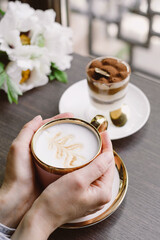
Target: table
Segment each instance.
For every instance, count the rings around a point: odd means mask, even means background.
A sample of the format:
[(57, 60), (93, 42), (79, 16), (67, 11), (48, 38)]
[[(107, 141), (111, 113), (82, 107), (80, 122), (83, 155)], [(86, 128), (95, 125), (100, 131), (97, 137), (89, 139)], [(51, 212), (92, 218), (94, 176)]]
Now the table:
[[(123, 159), (128, 171), (129, 177), (129, 185), (127, 194), (121, 206), (107, 219), (93, 226), (86, 228), (74, 230), (64, 229), (58, 229), (50, 236), (50, 240), (107, 240), (133, 240), (137, 239), (148, 240), (160, 240), (160, 159), (159, 155), (160, 129), (160, 82), (152, 79), (146, 78), (136, 74), (132, 74), (131, 82), (140, 88), (147, 96), (151, 105), (151, 115), (146, 125), (138, 132), (124, 139), (113, 141), (114, 148)], [(24, 94), (19, 100), (18, 105), (14, 104), (10, 105), (4, 92), (0, 90), (0, 184), (4, 174), (6, 157), (11, 143), (22, 127), (22, 126), (36, 115), (41, 114), (43, 118), (48, 118), (58, 113), (58, 102), (65, 89), (75, 82), (85, 78), (85, 67), (91, 58), (85, 57), (74, 54), (74, 58), (71, 69), (67, 71), (69, 80), (69, 84), (63, 84), (56, 81), (50, 83), (42, 87), (36, 88)]]

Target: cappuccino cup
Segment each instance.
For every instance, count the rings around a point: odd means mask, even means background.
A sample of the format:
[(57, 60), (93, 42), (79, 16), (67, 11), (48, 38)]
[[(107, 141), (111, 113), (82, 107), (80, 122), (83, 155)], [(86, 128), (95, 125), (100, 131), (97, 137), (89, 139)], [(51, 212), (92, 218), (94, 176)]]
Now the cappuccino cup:
[(107, 127), (106, 120), (101, 117), (97, 117), (92, 120), (92, 124), (80, 119), (74, 118), (67, 118), (57, 119), (49, 122), (45, 124), (37, 130), (32, 139), (31, 145), (31, 149), (39, 178), (43, 186), (45, 187), (63, 175), (81, 168), (85, 166), (95, 159), (101, 152), (102, 144), (101, 138), (99, 132), (96, 128), (102, 129), (102, 127)]

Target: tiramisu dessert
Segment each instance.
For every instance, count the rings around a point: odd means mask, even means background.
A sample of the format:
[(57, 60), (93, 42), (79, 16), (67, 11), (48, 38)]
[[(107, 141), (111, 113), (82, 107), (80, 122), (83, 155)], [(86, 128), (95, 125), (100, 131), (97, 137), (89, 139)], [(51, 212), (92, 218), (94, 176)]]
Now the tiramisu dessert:
[(127, 88), (130, 76), (130, 72), (131, 72), (129, 65), (123, 61), (119, 59), (110, 57), (105, 57), (107, 58), (99, 58), (95, 59), (88, 64), (87, 67), (87, 80), (89, 88), (89, 92), (92, 104), (96, 107), (104, 109), (107, 105), (111, 105), (121, 101), (125, 96), (127, 92)]

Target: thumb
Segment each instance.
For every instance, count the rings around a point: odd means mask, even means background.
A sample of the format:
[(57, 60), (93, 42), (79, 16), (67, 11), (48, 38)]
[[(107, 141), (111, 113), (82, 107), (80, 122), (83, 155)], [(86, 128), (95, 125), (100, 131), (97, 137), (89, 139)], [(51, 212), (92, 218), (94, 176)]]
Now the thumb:
[(38, 115), (29, 122), (26, 124), (24, 126), (20, 132), (15, 140), (18, 141), (19, 141), (26, 145), (29, 145), (31, 141), (32, 137), (35, 132), (41, 125), (42, 121), (42, 117), (39, 115)]

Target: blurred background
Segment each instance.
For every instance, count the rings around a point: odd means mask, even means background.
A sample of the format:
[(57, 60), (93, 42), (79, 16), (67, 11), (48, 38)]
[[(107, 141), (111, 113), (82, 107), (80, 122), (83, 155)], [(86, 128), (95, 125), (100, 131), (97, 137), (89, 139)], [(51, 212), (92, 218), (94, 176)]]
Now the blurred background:
[[(53, 8), (57, 14), (56, 20), (64, 25), (69, 26), (73, 29), (74, 35), (74, 52), (83, 55), (101, 56), (105, 55), (118, 57), (128, 62), (131, 66), (132, 70), (149, 77), (160, 80), (160, 0), (83, 0), (27, 0), (23, 0), (20, 2), (26, 2), (36, 9), (44, 9)], [(7, 8), (8, 0), (0, 0), (0, 8), (5, 12)]]

